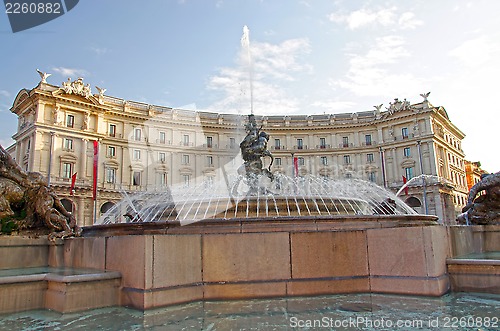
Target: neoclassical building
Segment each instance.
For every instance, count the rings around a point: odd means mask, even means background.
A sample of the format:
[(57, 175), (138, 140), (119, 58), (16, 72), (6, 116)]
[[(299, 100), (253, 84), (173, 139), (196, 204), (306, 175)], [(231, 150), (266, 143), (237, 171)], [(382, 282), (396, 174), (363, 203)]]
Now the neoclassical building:
[[(80, 225), (92, 225), (95, 217), (106, 211), (124, 195), (140, 191), (164, 190), (175, 185), (194, 187), (219, 180), (222, 168), (226, 179), (242, 164), (238, 158), (239, 143), (245, 134), (243, 125), (247, 115), (213, 113), (176, 109), (130, 101), (106, 95), (104, 89), (97, 88), (98, 93), (93, 94), (90, 86), (81, 79), (67, 81), (58, 86), (50, 84), (43, 78), (34, 89), (22, 89), (15, 98), (11, 111), (18, 116), (18, 127), (13, 136), (15, 143), (7, 149), (24, 169), (42, 173), (61, 197), (67, 209), (76, 214)], [(464, 155), (460, 141), (466, 136), (451, 122), (444, 108), (433, 106), (427, 99), (428, 93), (422, 95), (424, 101), (414, 104), (396, 99), (385, 107), (377, 106), (372, 111), (338, 114), (276, 116), (257, 116), (257, 120), (270, 136), (269, 147), (275, 158), (272, 171), (292, 175), (294, 156), (299, 162), (298, 176), (309, 174), (328, 177), (359, 177), (397, 192), (405, 179), (410, 181), (407, 192), (399, 196), (418, 212), (437, 215), (444, 224), (454, 222), (456, 215), (465, 203), (467, 191)], [(94, 141), (98, 141), (96, 215), (93, 200)], [(74, 192), (70, 194), (71, 178), (76, 173)], [(421, 174), (426, 174), (423, 182)]]

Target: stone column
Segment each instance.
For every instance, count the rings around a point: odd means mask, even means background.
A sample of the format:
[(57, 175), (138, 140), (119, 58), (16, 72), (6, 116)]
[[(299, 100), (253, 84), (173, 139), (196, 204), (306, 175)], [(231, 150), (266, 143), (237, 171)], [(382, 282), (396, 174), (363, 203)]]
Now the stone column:
[(77, 216), (77, 222), (78, 226), (82, 226), (91, 225), (93, 224), (85, 224), (85, 201), (84, 197), (80, 196), (78, 197), (77, 198), (77, 213), (76, 218)]
[(398, 182), (399, 180), (399, 167), (397, 153), (397, 148), (393, 148), (391, 149), (393, 156), (393, 180), (394, 182)]
[(82, 141), (80, 155), (80, 176), (77, 176), (81, 179), (86, 180), (87, 176), (86, 172), (87, 170), (87, 145), (88, 139), (81, 138)]

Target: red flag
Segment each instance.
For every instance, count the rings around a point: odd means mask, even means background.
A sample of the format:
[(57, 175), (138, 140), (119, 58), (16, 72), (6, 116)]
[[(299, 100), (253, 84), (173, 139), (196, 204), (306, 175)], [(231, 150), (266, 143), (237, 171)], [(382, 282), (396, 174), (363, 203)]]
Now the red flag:
[(77, 173), (74, 173), (71, 178), (70, 195), (73, 196), (75, 192), (75, 185), (76, 181)]
[(294, 177), (298, 177), (298, 158), (296, 157), (295, 156), (293, 160), (294, 172)]
[(93, 176), (93, 200), (96, 200), (97, 192), (97, 188), (98, 162), (98, 141), (96, 140), (94, 141), (93, 142), (94, 149)]
[[(403, 181), (403, 185), (405, 185), (407, 182), (407, 178), (403, 175), (402, 177)], [(408, 188), (407, 185), (404, 189), (405, 195), (408, 195)]]

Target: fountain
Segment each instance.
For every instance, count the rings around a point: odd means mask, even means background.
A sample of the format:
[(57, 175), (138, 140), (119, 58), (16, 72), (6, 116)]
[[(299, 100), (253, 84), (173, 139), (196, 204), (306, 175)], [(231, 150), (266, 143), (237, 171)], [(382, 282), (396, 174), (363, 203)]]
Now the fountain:
[[(272, 172), (272, 161), (265, 167), (272, 154), (266, 149), (268, 136), (257, 123), (252, 108), (245, 125), (246, 135), (240, 145), (243, 163), (237, 172), (229, 174), (220, 168), (219, 180), (193, 187), (171, 186), (169, 190), (133, 194), (123, 193), (124, 199), (100, 218), (98, 224), (84, 228), (80, 237), (55, 241), (51, 246), (45, 239), (21, 238), (0, 241), (0, 269), (7, 270), (0, 274), (0, 313), (45, 308), (66, 312), (118, 305), (144, 310), (184, 303), (200, 301), (279, 297), (298, 297), (345, 293), (375, 293), (440, 296), (449, 291), (450, 282), (445, 261), (452, 250), (454, 255), (458, 249), (449, 243), (463, 235), (439, 225), (435, 216), (417, 214), (394, 194), (372, 183), (353, 178), (337, 179), (309, 176), (291, 176)], [(493, 234), (482, 242), (498, 245)]]

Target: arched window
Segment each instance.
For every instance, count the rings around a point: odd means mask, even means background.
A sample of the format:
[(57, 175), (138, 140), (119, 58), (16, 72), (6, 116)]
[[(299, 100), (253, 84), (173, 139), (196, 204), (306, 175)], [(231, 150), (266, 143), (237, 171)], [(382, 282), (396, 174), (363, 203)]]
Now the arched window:
[(407, 205), (413, 208), (420, 207), (421, 207), (421, 202), (418, 198), (414, 197), (411, 197), (407, 198), (406, 201), (405, 201)]
[(71, 200), (67, 199), (61, 199), (61, 202), (64, 207), (68, 212), (73, 213), (73, 202)]
[(101, 214), (104, 214), (105, 213), (115, 206), (115, 204), (111, 202), (107, 201), (109, 202), (104, 203), (101, 207), (100, 210)]

